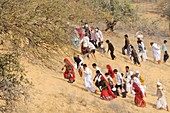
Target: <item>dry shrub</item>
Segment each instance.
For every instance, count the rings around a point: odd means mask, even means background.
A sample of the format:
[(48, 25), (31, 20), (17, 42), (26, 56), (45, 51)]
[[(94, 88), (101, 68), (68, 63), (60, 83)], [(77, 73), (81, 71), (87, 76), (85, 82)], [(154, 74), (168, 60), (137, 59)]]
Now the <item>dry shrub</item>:
[(1, 96), (0, 100), (4, 101), (5, 103), (1, 106), (0, 107), (0, 111), (3, 112), (11, 112), (17, 109), (15, 105), (17, 101), (21, 100), (21, 97), (24, 101), (23, 103), (24, 105), (28, 97), (28, 93), (27, 92), (31, 83), (25, 78), (25, 74), (24, 70), (21, 66), (19, 62), (18, 55), (17, 53), (10, 53), (6, 54), (0, 55), (0, 92)]
[(160, 0), (159, 2), (159, 6), (158, 6), (161, 10), (163, 15), (167, 16), (167, 17), (170, 21), (170, 4), (169, 0)]
[[(131, 17), (133, 11), (129, 3), (129, 0), (124, 1), (122, 0), (93, 0), (95, 1), (89, 0), (70, 0), (72, 1), (66, 0), (56, 0), (52, 1), (46, 0), (40, 1), (42, 0), (27, 0), (21, 1), (23, 0), (1, 0), (0, 3), (1, 8), (0, 9), (1, 16), (0, 21), (0, 34), (8, 34), (8, 38), (4, 38), (11, 41), (14, 49), (19, 51), (29, 58), (31, 62), (35, 59), (39, 59), (40, 61), (45, 62), (44, 60), (50, 58), (53, 53), (52, 49), (53, 50), (57, 51), (59, 55), (62, 51), (66, 52), (65, 47), (68, 47), (70, 44), (70, 35), (74, 27), (80, 26), (84, 23), (81, 22), (87, 22), (95, 27), (101, 22), (105, 23), (107, 19), (110, 21), (115, 20), (117, 21), (126, 19), (127, 16)], [(58, 51), (60, 47), (60, 51)]]
[(0, 15), (1, 13), (0, 22), (0, 33), (4, 41), (9, 40), (12, 46), (11, 48), (19, 52), (27, 58), (28, 58), (30, 62), (35, 62), (35, 59), (37, 59), (41, 62), (46, 62), (48, 66), (52, 62), (48, 60), (53, 56), (61, 56), (66, 54), (71, 55), (67, 52), (70, 51), (70, 35), (73, 30), (75, 26), (81, 26), (82, 21), (88, 21), (89, 23), (93, 23), (98, 22), (103, 19), (112, 17), (106, 11), (102, 11), (99, 7), (93, 7), (94, 3), (90, 0), (79, 0), (81, 1), (75, 0), (70, 1), (68, 0), (55, 0), (51, 1), (47, 0), (33, 0), (0, 0)]

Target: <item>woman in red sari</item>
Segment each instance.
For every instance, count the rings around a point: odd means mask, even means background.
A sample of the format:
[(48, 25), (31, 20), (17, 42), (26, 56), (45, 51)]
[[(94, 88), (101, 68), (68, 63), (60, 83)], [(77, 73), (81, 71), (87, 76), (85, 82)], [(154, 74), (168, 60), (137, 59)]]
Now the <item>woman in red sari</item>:
[(116, 82), (116, 78), (113, 71), (111, 66), (110, 65), (106, 65), (106, 68), (108, 69), (108, 73), (112, 78), (115, 85)]
[(107, 80), (102, 76), (101, 79), (102, 90), (101, 93), (101, 99), (106, 100), (111, 100), (115, 98), (116, 98), (116, 94), (115, 96), (114, 93), (113, 93), (109, 84)]
[[(64, 73), (64, 77), (65, 79), (69, 79), (69, 81), (67, 82), (72, 83), (76, 80), (75, 79), (74, 66), (72, 65), (70, 61), (66, 58), (64, 60), (65, 65), (64, 66), (66, 69)], [(64, 69), (63, 67), (62, 70)]]
[(139, 107), (145, 107), (146, 106), (146, 102), (143, 100), (143, 96), (144, 97), (142, 92), (139, 86), (134, 82), (133, 81), (133, 86), (135, 94), (135, 100), (134, 100), (136, 105)]

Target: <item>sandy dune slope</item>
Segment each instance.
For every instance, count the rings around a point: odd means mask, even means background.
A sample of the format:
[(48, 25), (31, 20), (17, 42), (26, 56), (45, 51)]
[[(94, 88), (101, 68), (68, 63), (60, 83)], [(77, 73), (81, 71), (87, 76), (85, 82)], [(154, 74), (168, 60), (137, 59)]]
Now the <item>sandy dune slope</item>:
[[(154, 112), (161, 113), (165, 113), (168, 111), (162, 110), (157, 110), (155, 107), (157, 97), (155, 96), (156, 90), (156, 81), (162, 81), (163, 85), (166, 90), (167, 102), (170, 103), (170, 99), (168, 96), (170, 93), (169, 86), (170, 88), (170, 61), (167, 62), (167, 64), (156, 65), (152, 60), (152, 56), (150, 50), (149, 42), (154, 39), (146, 37), (144, 38), (144, 42), (147, 47), (147, 52), (149, 57), (149, 61), (140, 63), (143, 65), (140, 68), (132, 64), (128, 57), (121, 54), (121, 49), (124, 42), (123, 38), (124, 33), (117, 34), (109, 33), (104, 33), (105, 39), (110, 39), (114, 45), (116, 50), (114, 54), (118, 57), (115, 61), (111, 60), (109, 53), (103, 56), (98, 52), (96, 53), (97, 57), (97, 60), (84, 58), (84, 62), (92, 69), (94, 77), (94, 71), (91, 66), (92, 63), (95, 62), (98, 64), (104, 74), (106, 71), (106, 65), (109, 64), (114, 68), (117, 68), (121, 72), (125, 73), (124, 66), (129, 65), (131, 70), (140, 70), (141, 74), (144, 76), (147, 87), (147, 97), (143, 99), (145, 99), (147, 104), (146, 108), (140, 108), (134, 105), (134, 95), (129, 95), (124, 99), (120, 97), (110, 101), (105, 101), (100, 99), (100, 92), (97, 94), (87, 92), (83, 84), (83, 78), (79, 77), (76, 69), (76, 82), (72, 84), (67, 83), (67, 81), (63, 77), (63, 73), (61, 70), (63, 64), (56, 65), (56, 71), (52, 71), (40, 66), (30, 64), (25, 61), (23, 63), (28, 71), (27, 76), (33, 83), (33, 87), (30, 91), (30, 98), (27, 104), (27, 108), (23, 110), (22, 108), (17, 111), (23, 113), (82, 113), (99, 113), (97, 112), (107, 113), (156, 113)], [(132, 44), (136, 47), (136, 40), (133, 35), (130, 35), (130, 39)], [(161, 45), (161, 41), (157, 39), (156, 41)], [(117, 37), (117, 35), (122, 36), (122, 37)], [(62, 60), (65, 57), (63, 56)]]

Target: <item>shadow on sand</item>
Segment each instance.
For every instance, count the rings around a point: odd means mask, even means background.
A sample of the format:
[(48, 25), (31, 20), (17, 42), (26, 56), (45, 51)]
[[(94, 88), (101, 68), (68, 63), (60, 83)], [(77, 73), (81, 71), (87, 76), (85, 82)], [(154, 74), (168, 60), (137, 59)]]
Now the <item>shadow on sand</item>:
[[(74, 87), (76, 87), (82, 90), (87, 91), (86, 89), (74, 83), (68, 83), (70, 84)], [(68, 80), (66, 79), (55, 76), (53, 76), (54, 78), (65, 82), (68, 82)]]
[(151, 106), (156, 109), (156, 104), (155, 104), (148, 102), (146, 104)]

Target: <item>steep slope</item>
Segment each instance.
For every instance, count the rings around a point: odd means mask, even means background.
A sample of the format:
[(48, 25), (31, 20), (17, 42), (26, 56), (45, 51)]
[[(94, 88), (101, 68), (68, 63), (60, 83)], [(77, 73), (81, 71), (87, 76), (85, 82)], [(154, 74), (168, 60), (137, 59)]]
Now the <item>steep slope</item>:
[[(163, 82), (163, 86), (166, 90), (167, 102), (170, 103), (170, 98), (168, 97), (170, 94), (170, 90), (168, 89), (170, 86), (170, 79), (169, 75), (170, 65), (170, 60), (165, 64), (158, 65), (153, 62), (153, 60), (149, 43), (152, 41), (156, 42), (161, 45), (164, 38), (150, 37), (144, 37), (143, 40), (146, 46), (149, 59), (147, 62), (141, 62), (142, 66), (140, 67), (135, 66), (129, 59), (128, 56), (121, 55), (121, 49), (124, 44), (124, 37), (123, 39), (124, 32), (117, 31), (114, 33), (105, 32), (104, 35), (105, 39), (109, 39), (113, 43), (115, 47), (115, 54), (117, 57), (115, 61), (111, 60), (109, 53), (102, 56), (98, 51), (96, 54), (98, 60), (84, 58), (84, 62), (93, 70), (93, 78), (95, 73), (95, 72), (92, 68), (91, 63), (96, 62), (101, 69), (104, 74), (106, 71), (106, 65), (109, 64), (115, 69), (115, 68), (124, 73), (125, 71), (125, 66), (129, 66), (132, 71), (139, 70), (144, 77), (146, 83), (147, 89), (147, 96), (145, 99), (147, 104), (147, 108), (140, 108), (134, 105), (134, 96), (130, 94), (124, 99), (120, 97), (110, 101), (105, 101), (100, 99), (100, 92), (97, 94), (90, 93), (85, 90), (83, 78), (79, 77), (77, 70), (75, 70), (76, 74), (76, 82), (72, 84), (68, 83), (63, 77), (63, 73), (61, 69), (65, 63), (62, 63), (65, 56), (54, 56), (51, 61), (57, 61), (62, 62), (55, 65), (55, 70), (51, 70), (41, 66), (28, 63), (27, 60), (23, 59), (22, 62), (25, 67), (27, 72), (27, 76), (33, 84), (29, 92), (29, 99), (26, 105), (18, 104), (18, 109), (14, 112), (19, 113), (78, 113), (95, 113), (99, 112), (106, 113), (144, 113), (142, 112), (151, 113), (163, 113), (167, 111), (163, 110), (157, 110), (155, 107), (156, 100), (157, 98), (155, 94), (156, 92), (156, 85), (157, 81)], [(151, 6), (147, 6), (147, 4), (143, 4), (139, 7), (143, 9), (141, 15), (148, 19), (157, 18), (158, 16), (157, 14), (147, 13), (144, 9)], [(133, 34), (129, 34), (131, 43), (137, 48), (136, 39)], [(168, 24), (165, 22), (164, 24), (160, 24), (160, 28), (167, 30), (169, 26), (163, 27)], [(93, 16), (95, 15), (90, 11), (84, 10), (82, 11), (87, 13), (87, 15), (91, 14)], [(80, 11), (76, 10), (79, 16), (75, 16), (81, 18), (84, 13), (80, 13)], [(72, 61), (72, 54), (67, 54), (66, 56), (70, 55), (69, 59)], [(68, 9), (76, 4), (73, 1), (73, 3)], [(87, 20), (92, 19), (91, 16), (88, 16)], [(58, 19), (55, 15), (53, 19)], [(69, 16), (68, 12), (64, 15)], [(65, 49), (69, 50), (66, 46), (63, 50)], [(77, 8), (82, 7), (80, 4)], [(167, 37), (168, 43), (170, 40)], [(95, 18), (99, 18), (96, 15)], [(51, 22), (49, 19), (49, 25)], [(29, 9), (34, 9), (33, 7)], [(104, 15), (109, 15), (101, 13)], [(40, 33), (45, 33), (44, 31)], [(105, 44), (105, 45), (107, 49), (107, 45)], [(53, 6), (53, 3), (50, 4)], [(50, 33), (45, 35), (52, 34)], [(59, 11), (59, 13), (63, 13)], [(8, 16), (11, 17), (11, 15)]]
[[(156, 82), (161, 81), (164, 87), (167, 91), (166, 96), (170, 94), (169, 86), (170, 88), (170, 80), (169, 73), (170, 65), (169, 61), (165, 64), (157, 65), (152, 62), (152, 57), (150, 53), (150, 49), (149, 42), (153, 39), (144, 38), (144, 41), (147, 46), (149, 61), (145, 62), (142, 62), (142, 66), (138, 67), (132, 64), (127, 56), (123, 56), (121, 53), (121, 49), (124, 42), (123, 33), (117, 34), (108, 33), (104, 35), (106, 39), (110, 39), (114, 45), (116, 50), (115, 53), (117, 57), (116, 61), (111, 61), (109, 53), (103, 56), (97, 51), (97, 60), (84, 58), (85, 62), (92, 70), (94, 74), (94, 71), (91, 66), (92, 63), (95, 62), (99, 65), (103, 73), (106, 72), (106, 65), (109, 64), (114, 68), (117, 68), (121, 72), (125, 72), (124, 69), (126, 65), (130, 66), (131, 70), (140, 70), (145, 79), (147, 87), (147, 96), (145, 99), (147, 104), (147, 108), (139, 108), (134, 105), (134, 96), (128, 94), (127, 98), (123, 99), (120, 96), (116, 99), (109, 101), (105, 101), (100, 99), (100, 93), (96, 94), (91, 93), (87, 92), (83, 84), (83, 78), (79, 77), (76, 69), (76, 82), (72, 84), (67, 83), (67, 81), (63, 77), (63, 73), (61, 70), (63, 64), (56, 65), (56, 70), (52, 71), (40, 66), (30, 64), (25, 61), (23, 63), (28, 71), (27, 76), (31, 79), (33, 83), (33, 87), (30, 91), (30, 99), (27, 105), (28, 105), (27, 109), (19, 109), (18, 112), (23, 113), (23, 112), (36, 113), (78, 113), (95, 113), (99, 112), (108, 113), (141, 113), (145, 112), (150, 113), (155, 113), (153, 112), (162, 113), (167, 111), (161, 110), (157, 110), (155, 107), (156, 99), (157, 99), (155, 95), (156, 91)], [(133, 37), (133, 35), (130, 35), (130, 39), (132, 44), (136, 46), (136, 38)], [(167, 98), (168, 103), (170, 103), (170, 98)]]

